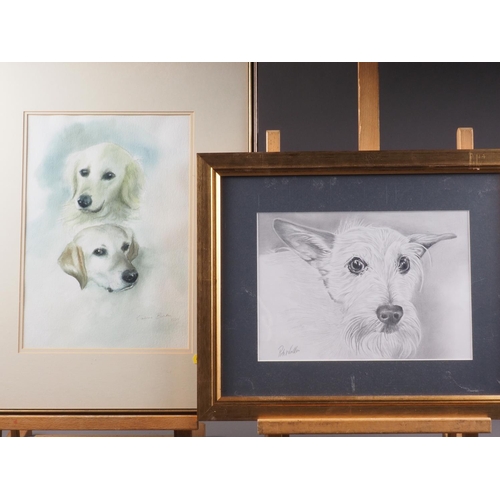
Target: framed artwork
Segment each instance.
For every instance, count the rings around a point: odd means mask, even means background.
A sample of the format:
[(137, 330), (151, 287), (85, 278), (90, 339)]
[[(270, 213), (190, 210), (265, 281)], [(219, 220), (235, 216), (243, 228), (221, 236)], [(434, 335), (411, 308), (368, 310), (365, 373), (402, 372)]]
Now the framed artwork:
[(499, 365), (500, 339), (497, 320), (500, 309), (500, 267), (492, 256), (500, 243), (498, 225), (500, 218), (500, 153), (496, 150), (470, 151), (404, 151), (398, 152), (198, 154), (198, 261), (203, 263), (198, 272), (199, 419), (253, 419), (266, 416), (369, 414), (402, 414), (409, 412), (489, 415), (498, 418), (500, 405)]
[(1, 202), (4, 215), (1, 220), (6, 242), (1, 255), (9, 272), (2, 292), (0, 373), (3, 379), (12, 381), (0, 388), (0, 412), (23, 411), (151, 412), (194, 415), (196, 411), (196, 152), (201, 151), (248, 151), (251, 140), (250, 66), (246, 63), (228, 64), (161, 63), (87, 64), (22, 64), (4, 64), (6, 77), (1, 84), (6, 112), (0, 121), (0, 129), (6, 141), (4, 171), (6, 195)]

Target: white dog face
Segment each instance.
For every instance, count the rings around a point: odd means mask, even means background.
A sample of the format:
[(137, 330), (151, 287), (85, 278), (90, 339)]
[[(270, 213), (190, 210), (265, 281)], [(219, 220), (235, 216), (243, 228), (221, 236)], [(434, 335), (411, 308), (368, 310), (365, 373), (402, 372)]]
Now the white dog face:
[(351, 227), (337, 234), (297, 225), (277, 218), (274, 223), (275, 232), (293, 251), (318, 271), (329, 295), (342, 309), (342, 331), (345, 342), (357, 353), (376, 354), (384, 358), (406, 358), (414, 354), (420, 342), (421, 332), (416, 309), (413, 303), (414, 295), (421, 285), (423, 276), (422, 257), (431, 246), (440, 241), (457, 237), (451, 233), (436, 235), (417, 234), (406, 236), (390, 228), (365, 227)]
[(140, 196), (143, 184), (143, 174), (140, 166), (126, 150), (115, 144), (109, 143), (102, 143), (72, 154), (68, 158), (66, 164), (66, 170), (72, 189), (72, 199), (66, 204), (64, 218), (68, 223), (78, 223), (106, 221), (116, 222), (126, 220), (129, 216), (131, 211), (139, 208)]
[(137, 271), (131, 262), (138, 254), (139, 248), (132, 235), (119, 226), (108, 224), (94, 226), (81, 230), (67, 246), (59, 258), (59, 264), (64, 271), (77, 279), (82, 289), (91, 281), (111, 292), (122, 291), (132, 288), (137, 282), (139, 276)]

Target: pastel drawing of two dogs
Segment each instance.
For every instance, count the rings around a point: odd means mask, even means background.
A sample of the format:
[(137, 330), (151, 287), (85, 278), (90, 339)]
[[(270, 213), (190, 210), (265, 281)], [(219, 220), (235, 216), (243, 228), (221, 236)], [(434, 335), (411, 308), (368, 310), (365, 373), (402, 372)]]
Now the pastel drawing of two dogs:
[(101, 143), (70, 155), (66, 162), (66, 175), (72, 190), (71, 198), (64, 206), (62, 219), (66, 225), (78, 231), (59, 257), (59, 264), (66, 273), (76, 278), (82, 289), (92, 282), (110, 292), (128, 290), (137, 283), (139, 274), (132, 262), (138, 254), (139, 247), (131, 230), (123, 225), (136, 214), (139, 208), (144, 179), (140, 164), (124, 148), (112, 143)]

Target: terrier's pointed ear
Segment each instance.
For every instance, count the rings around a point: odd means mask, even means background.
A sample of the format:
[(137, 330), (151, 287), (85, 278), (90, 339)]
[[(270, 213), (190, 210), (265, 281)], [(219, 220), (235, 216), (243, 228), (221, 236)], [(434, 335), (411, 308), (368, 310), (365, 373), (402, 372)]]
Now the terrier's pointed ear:
[(274, 219), (274, 229), (283, 242), (304, 260), (317, 269), (322, 269), (329, 261), (331, 257), (335, 237), (332, 233), (299, 225), (280, 219)]
[(423, 256), (427, 249), (428, 249), (433, 245), (443, 240), (453, 239), (457, 237), (454, 233), (445, 233), (441, 234), (414, 234), (409, 237), (409, 243), (416, 243), (416, 252), (419, 258)]
[(74, 242), (70, 242), (66, 247), (58, 259), (58, 263), (65, 273), (76, 278), (80, 285), (81, 289), (85, 288), (88, 282), (87, 272), (85, 266), (83, 253), (80, 247), (78, 247)]

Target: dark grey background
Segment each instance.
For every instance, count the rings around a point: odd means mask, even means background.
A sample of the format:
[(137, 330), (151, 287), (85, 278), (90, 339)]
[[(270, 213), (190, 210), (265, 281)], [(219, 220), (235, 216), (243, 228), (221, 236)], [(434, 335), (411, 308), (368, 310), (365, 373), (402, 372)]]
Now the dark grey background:
[[(380, 63), (380, 113), (382, 149), (454, 149), (456, 145), (456, 128), (461, 127), (474, 127), (475, 148), (500, 148), (500, 63)], [(265, 151), (265, 130), (280, 129), (282, 151), (344, 150), (357, 150), (357, 63), (258, 63), (258, 151)], [(256, 423), (209, 423), (208, 435), (256, 435)], [(493, 435), (500, 435), (500, 425), (494, 421)]]
[[(500, 148), (500, 63), (379, 63), (381, 149), (456, 149), (456, 128), (461, 127), (474, 127), (475, 148)], [(258, 151), (265, 151), (265, 130), (281, 129), (281, 151), (345, 150), (357, 150), (357, 63), (258, 63)]]

